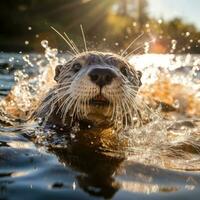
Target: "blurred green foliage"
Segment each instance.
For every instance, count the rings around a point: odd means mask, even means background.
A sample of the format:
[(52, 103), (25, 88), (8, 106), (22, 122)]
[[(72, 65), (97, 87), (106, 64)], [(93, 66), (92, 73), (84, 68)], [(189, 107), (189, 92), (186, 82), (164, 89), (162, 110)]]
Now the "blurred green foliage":
[[(163, 53), (167, 52), (176, 53), (200, 53), (199, 40), (200, 34), (194, 25), (184, 23), (181, 19), (176, 19), (166, 22), (161, 19), (159, 20), (148, 17), (148, 1), (144, 0), (55, 0), (6, 0), (2, 0), (0, 6), (0, 21), (1, 25), (0, 36), (0, 51), (41, 51), (40, 41), (44, 39), (48, 40), (51, 46), (57, 47), (60, 49), (67, 50), (66, 44), (49, 26), (53, 26), (61, 32), (67, 32), (81, 50), (84, 46), (80, 29), (80, 24), (83, 25), (89, 49), (108, 50), (118, 52), (126, 47), (142, 32), (145, 34), (134, 44), (133, 49), (156, 37), (156, 41), (150, 51)], [(144, 53), (142, 48), (134, 53)], [(28, 41), (28, 45), (25, 45), (25, 41)]]

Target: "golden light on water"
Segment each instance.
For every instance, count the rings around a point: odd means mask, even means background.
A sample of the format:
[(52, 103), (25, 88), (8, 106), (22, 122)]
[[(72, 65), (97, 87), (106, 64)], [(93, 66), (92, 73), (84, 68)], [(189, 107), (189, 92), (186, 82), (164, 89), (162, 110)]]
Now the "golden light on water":
[(157, 184), (145, 183), (139, 182), (135, 182), (135, 183), (126, 181), (122, 181), (121, 185), (122, 189), (129, 192), (142, 193), (149, 194), (161, 192), (176, 192), (180, 190), (181, 188), (177, 186), (164, 186)]

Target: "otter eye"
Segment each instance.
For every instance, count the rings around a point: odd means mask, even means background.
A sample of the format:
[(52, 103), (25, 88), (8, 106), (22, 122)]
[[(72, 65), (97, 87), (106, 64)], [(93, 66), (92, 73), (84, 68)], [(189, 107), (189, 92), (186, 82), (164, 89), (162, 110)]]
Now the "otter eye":
[(75, 73), (79, 71), (81, 68), (82, 67), (80, 63), (77, 63), (73, 64), (72, 68)]
[(125, 67), (121, 67), (120, 72), (121, 70), (121, 72), (124, 76), (128, 76), (127, 68)]

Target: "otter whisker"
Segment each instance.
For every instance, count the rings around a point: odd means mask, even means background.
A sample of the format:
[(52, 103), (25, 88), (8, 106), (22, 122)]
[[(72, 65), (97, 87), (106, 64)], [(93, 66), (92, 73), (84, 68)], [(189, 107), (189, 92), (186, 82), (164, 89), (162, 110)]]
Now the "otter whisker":
[(125, 92), (128, 94), (133, 94), (133, 96), (136, 96), (138, 92), (138, 86), (135, 86), (129, 83), (126, 82), (124, 83), (122, 88), (124, 89), (124, 93)]
[(59, 106), (57, 110), (57, 113), (61, 108), (61, 113), (63, 111), (65, 103), (71, 99), (72, 97), (69, 91), (67, 94), (63, 92), (64, 93), (62, 93), (60, 98), (57, 98), (56, 102), (57, 100), (57, 102), (61, 101), (62, 102)]
[(57, 97), (57, 96), (52, 94), (54, 94), (54, 90), (53, 92), (50, 92), (49, 95), (51, 98), (45, 101), (45, 97), (42, 101), (41, 100), (42, 104), (41, 103), (37, 110), (37, 115), (38, 115), (42, 112), (52, 104), (53, 104), (53, 102)]
[(79, 97), (77, 97), (77, 98), (74, 102), (73, 106), (73, 110), (71, 114), (70, 113), (71, 119), (70, 125), (71, 123), (71, 126), (74, 120), (75, 112), (76, 110), (76, 116), (78, 114), (77, 110), (78, 106), (76, 106), (80, 103), (78, 103), (79, 101)]
[(72, 123), (75, 116), (79, 119), (81, 119), (84, 115), (84, 110), (82, 110), (80, 109), (82, 102), (84, 104), (80, 96), (79, 95), (76, 99), (76, 100), (73, 106), (73, 110), (71, 115), (72, 119), (71, 117)]
[(126, 54), (129, 48), (138, 40), (144, 35), (144, 32), (143, 32), (137, 36), (128, 46), (128, 47), (119, 55), (124, 56), (124, 54)]
[[(128, 57), (138, 50), (144, 47), (145, 45), (145, 43), (141, 45), (133, 50), (124, 57), (126, 58)], [(148, 42), (148, 43), (152, 43), (156, 41), (153, 39), (149, 41)]]
[(127, 90), (131, 90), (132, 92), (132, 90), (137, 93), (138, 92), (139, 84), (138, 86), (136, 82), (135, 84), (137, 85), (132, 85), (134, 84), (129, 81), (125, 79), (127, 78), (124, 76), (122, 78), (122, 84), (125, 88), (126, 87)]
[[(128, 121), (127, 116), (128, 114), (131, 120), (133, 117), (132, 112), (131, 114), (131, 110), (128, 104), (126, 103), (128, 102), (124, 102), (123, 101), (122, 106), (124, 112), (125, 122), (125, 127), (123, 128), (127, 128), (128, 125)], [(132, 120), (130, 121), (131, 123), (132, 126)]]
[(80, 53), (80, 52), (73, 40), (72, 41), (66, 33), (65, 31), (64, 34), (67, 39), (71, 44), (76, 51), (76, 53), (77, 51), (79, 55)]
[(126, 109), (125, 114), (126, 112), (125, 117), (127, 121), (127, 123), (125, 129), (128, 127), (133, 127), (133, 124), (134, 120), (133, 122), (134, 114), (132, 108), (132, 106), (130, 104), (126, 103), (125, 102), (124, 109)]
[[(51, 98), (49, 102), (40, 107), (37, 112), (37, 114), (39, 117), (41, 113), (42, 114), (44, 111), (43, 110), (47, 108), (48, 108), (47, 114), (46, 112), (45, 114), (44, 121), (43, 122), (43, 126), (45, 126), (50, 116), (53, 112), (55, 108), (55, 103), (53, 102), (54, 98)], [(50, 106), (50, 111), (49, 109)]]
[(63, 92), (65, 92), (69, 90), (70, 89), (70, 85), (66, 85), (68, 86), (62, 86), (64, 87), (55, 89), (55, 93), (59, 92), (60, 91), (61, 93), (63, 89), (64, 91)]
[[(132, 94), (136, 95), (138, 92), (138, 86), (137, 86), (130, 85), (126, 86), (126, 88), (131, 91)], [(128, 87), (129, 88), (127, 88), (127, 87)]]
[(75, 51), (77, 50), (75, 49), (74, 48), (66, 38), (57, 30), (52, 26), (50, 27), (65, 41), (72, 50), (73, 51), (75, 55), (79, 53), (80, 52)]
[(126, 96), (127, 97), (129, 101), (126, 102), (129, 103), (130, 105), (130, 103), (134, 104), (133, 108), (137, 116), (137, 118), (141, 124), (141, 122), (140, 114), (138, 112), (139, 109), (137, 103), (134, 99), (133, 97), (132, 99), (130, 95), (130, 97)]
[(125, 129), (126, 129), (128, 125), (127, 112), (125, 107), (123, 103), (121, 101), (120, 103), (122, 107), (122, 112), (124, 113), (125, 123)]
[(86, 53), (88, 51), (87, 47), (86, 40), (83, 28), (82, 23), (80, 26), (82, 35), (85, 48)]
[(70, 91), (71, 85), (70, 84), (68, 85), (64, 85), (61, 87), (55, 87), (53, 95), (54, 94), (58, 94), (58, 92), (65, 92)]
[[(127, 80), (127, 79), (123, 74), (122, 79), (122, 85), (123, 85), (130, 89), (135, 89), (133, 90), (138, 91), (139, 85), (133, 85), (133, 83), (131, 83), (131, 82)], [(137, 74), (136, 77), (138, 80)]]
[(64, 108), (64, 106), (66, 103), (67, 102), (71, 99), (69, 98), (73, 98), (70, 96), (70, 93), (65, 94), (67, 93), (63, 93), (61, 97), (56, 100), (56, 103), (60, 101), (66, 96), (67, 98), (64, 100), (63, 101), (61, 105), (57, 108), (56, 114), (58, 114), (58, 113), (61, 109), (61, 114)]
[[(60, 77), (59, 77), (62, 82), (66, 82), (64, 81), (68, 82), (72, 82), (74, 77), (76, 76), (74, 75), (72, 76), (69, 72), (65, 73), (66, 72), (62, 72), (60, 75)], [(70, 70), (70, 69), (69, 68), (69, 70)]]
[[(128, 105), (131, 103), (135, 105), (133, 106), (132, 106), (137, 116), (137, 118), (141, 124), (140, 114), (138, 114), (138, 110), (139, 110), (138, 106), (135, 100), (133, 99), (136, 97), (131, 95), (133, 94), (127, 94), (126, 90), (123, 89), (123, 90), (125, 97), (129, 100), (125, 102), (127, 105), (127, 107), (131, 107)], [(133, 117), (131, 113), (130, 117), (132, 118)]]
[(113, 105), (113, 109), (111, 117), (111, 121), (115, 120), (114, 119), (115, 112), (116, 108), (116, 99), (114, 98), (112, 98)]
[(90, 108), (90, 100), (91, 99), (87, 98), (86, 103), (86, 111), (89, 112)]
[[(79, 96), (77, 100), (77, 104), (76, 113), (79, 118), (83, 118), (84, 114), (86, 116), (84, 112), (85, 111), (86, 113), (86, 110), (84, 110), (85, 99), (84, 101), (81, 100), (83, 99)], [(80, 108), (82, 103), (83, 103), (83, 109)]]
[(119, 104), (116, 108), (117, 108), (116, 111), (116, 117), (114, 123), (115, 121), (115, 126), (117, 130), (115, 131), (119, 131), (123, 126), (122, 116), (121, 107)]
[(86, 118), (87, 114), (87, 106), (86, 108), (87, 104), (87, 100), (88, 99), (84, 98), (83, 103), (83, 116), (85, 116)]
[(134, 106), (135, 104), (134, 110), (136, 114), (137, 118), (138, 121), (140, 126), (143, 126), (143, 121), (141, 113), (140, 114), (140, 109), (139, 109), (137, 104), (134, 100)]
[(54, 88), (59, 88), (63, 86), (71, 85), (71, 84), (73, 80), (67, 80), (69, 81), (65, 81), (64, 83), (57, 83), (56, 87)]
[(71, 51), (67, 50), (66, 49), (66, 53), (71, 54), (69, 55), (73, 57), (74, 55)]
[(134, 112), (136, 113), (137, 121), (139, 125), (137, 126), (143, 126), (143, 122), (141, 114), (138, 108), (137, 109), (137, 104), (135, 104), (136, 106), (136, 108), (134, 108)]
[(70, 78), (70, 72), (69, 74), (70, 71), (72, 69), (68, 69), (69, 71), (67, 72), (62, 72), (60, 73), (60, 77), (59, 77), (62, 81), (67, 80), (65, 81), (71, 82), (73, 80), (71, 76)]
[(116, 103), (115, 110), (115, 116), (114, 121), (115, 127), (118, 127), (119, 125), (119, 113), (118, 106)]
[(65, 102), (69, 104), (65, 107), (64, 113), (63, 111), (62, 116), (62, 121), (64, 125), (65, 123), (67, 114), (69, 111), (69, 107), (70, 109), (73, 104), (74, 106), (74, 102), (77, 100), (73, 98), (71, 100), (70, 98), (68, 102)]
[[(37, 111), (37, 115), (41, 115), (39, 114), (42, 113), (46, 110), (50, 110), (48, 109), (50, 105), (51, 109), (55, 110), (55, 106), (58, 100), (55, 100), (59, 97), (61, 96), (59, 95), (63, 96), (61, 95), (63, 94), (57, 94), (53, 96), (48, 100), (44, 102), (46, 103), (41, 104), (38, 109)], [(50, 116), (51, 111), (49, 114)]]
[(67, 97), (64, 101), (63, 99), (63, 102), (58, 109), (59, 111), (61, 108), (61, 115), (63, 116), (64, 113), (69, 106), (71, 106), (69, 102), (72, 102), (70, 101), (74, 99), (73, 98), (70, 93), (68, 97), (67, 95)]
[(121, 123), (119, 127), (119, 122), (123, 121), (122, 120), (122, 111), (123, 113), (121, 106), (120, 104), (119, 106), (120, 101), (116, 101), (120, 99), (118, 94), (115, 94), (115, 98), (112, 98), (113, 106), (113, 110), (111, 119), (114, 123), (116, 128), (118, 129), (116, 130), (121, 129), (119, 128), (123, 125)]
[(82, 109), (80, 108), (82, 103), (82, 101), (80, 97), (78, 97), (76, 107), (76, 115), (78, 119), (79, 119), (83, 118), (84, 114), (84, 110), (80, 110)]

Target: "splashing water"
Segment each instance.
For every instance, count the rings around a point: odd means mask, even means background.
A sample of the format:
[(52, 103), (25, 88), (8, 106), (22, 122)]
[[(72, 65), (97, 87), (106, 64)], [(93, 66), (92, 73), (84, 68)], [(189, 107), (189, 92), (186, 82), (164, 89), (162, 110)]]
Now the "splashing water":
[[(14, 79), (16, 82), (12, 89), (9, 93), (6, 98), (3, 99), (0, 103), (1, 112), (3, 116), (9, 115), (10, 119), (8, 122), (12, 121), (19, 117), (22, 121), (27, 119), (34, 110), (38, 103), (40, 98), (52, 87), (54, 83), (53, 79), (55, 66), (65, 63), (65, 56), (59, 59), (57, 56), (57, 49), (53, 49), (48, 46), (48, 41), (42, 41), (41, 43), (45, 50), (45, 56), (39, 55), (24, 55), (23, 60), (27, 63), (24, 65), (24, 69), (15, 71), (14, 75)], [(31, 73), (30, 67), (32, 69)]]
[[(107, 198), (112, 196), (120, 200), (122, 191), (125, 199), (141, 198), (154, 199), (155, 195), (160, 199), (167, 197), (165, 193), (172, 194), (169, 198), (176, 199), (181, 195), (185, 198), (199, 199), (199, 189), (200, 182), (199, 175), (200, 157), (199, 153), (200, 141), (200, 55), (176, 55), (170, 54), (160, 55), (148, 54), (132, 56), (128, 60), (143, 73), (142, 80), (142, 86), (139, 91), (138, 101), (144, 102), (141, 112), (149, 111), (148, 120), (141, 126), (126, 130), (117, 136), (117, 141), (109, 131), (102, 132), (100, 140), (98, 140), (98, 133), (91, 130), (89, 125), (87, 132), (81, 132), (79, 124), (75, 124), (70, 133), (64, 134), (58, 134), (53, 130), (45, 129), (37, 124), (26, 121), (34, 110), (40, 100), (55, 83), (53, 79), (55, 66), (59, 64), (64, 64), (71, 55), (58, 53), (57, 49), (50, 48), (47, 40), (43, 40), (41, 44), (45, 51), (44, 55), (38, 54), (22, 55), (0, 54), (0, 63), (1, 67), (0, 82), (1, 89), (0, 110), (0, 145), (0, 198), (5, 199), (13, 198), (23, 199), (25, 194), (29, 199), (38, 199), (38, 193), (42, 200), (47, 197), (51, 199), (70, 199), (79, 197), (88, 199), (88, 194), (95, 196), (100, 191), (99, 195)], [(84, 136), (78, 143), (77, 133)], [(147, 53), (150, 47), (147, 43), (144, 47)], [(101, 142), (101, 148), (96, 148), (97, 142)], [(172, 41), (172, 49), (176, 47), (176, 43)], [(89, 143), (89, 149), (84, 143)]]
[[(143, 84), (139, 92), (139, 98), (142, 98), (151, 109), (151, 121), (138, 128), (125, 131), (120, 137), (128, 138), (128, 145), (125, 147), (127, 155), (130, 160), (166, 168), (171, 168), (193, 170), (198, 170), (200, 162), (199, 150), (200, 140), (200, 57), (197, 55), (177, 55), (169, 54), (164, 55), (144, 54), (130, 57), (130, 61), (135, 67), (143, 72), (142, 81)], [(0, 105), (1, 114), (0, 120), (10, 124), (16, 124), (16, 119), (21, 119), (20, 123), (27, 120), (38, 104), (43, 95), (55, 84), (53, 79), (55, 67), (59, 64), (64, 64), (69, 57), (69, 55), (58, 54), (58, 50), (50, 48), (47, 40), (43, 40), (41, 44), (45, 51), (44, 56), (36, 54), (24, 55), (23, 59), (26, 63), (23, 69), (15, 71), (14, 76), (15, 80), (15, 84), (7, 96), (1, 100)], [(52, 131), (38, 131), (30, 129), (29, 133), (33, 132), (37, 136), (37, 142), (46, 145), (61, 146), (68, 143), (65, 137), (57, 137)], [(172, 50), (176, 48), (176, 41), (172, 40)], [(148, 52), (149, 44), (145, 44), (145, 51)], [(157, 110), (161, 110), (158, 115)]]

